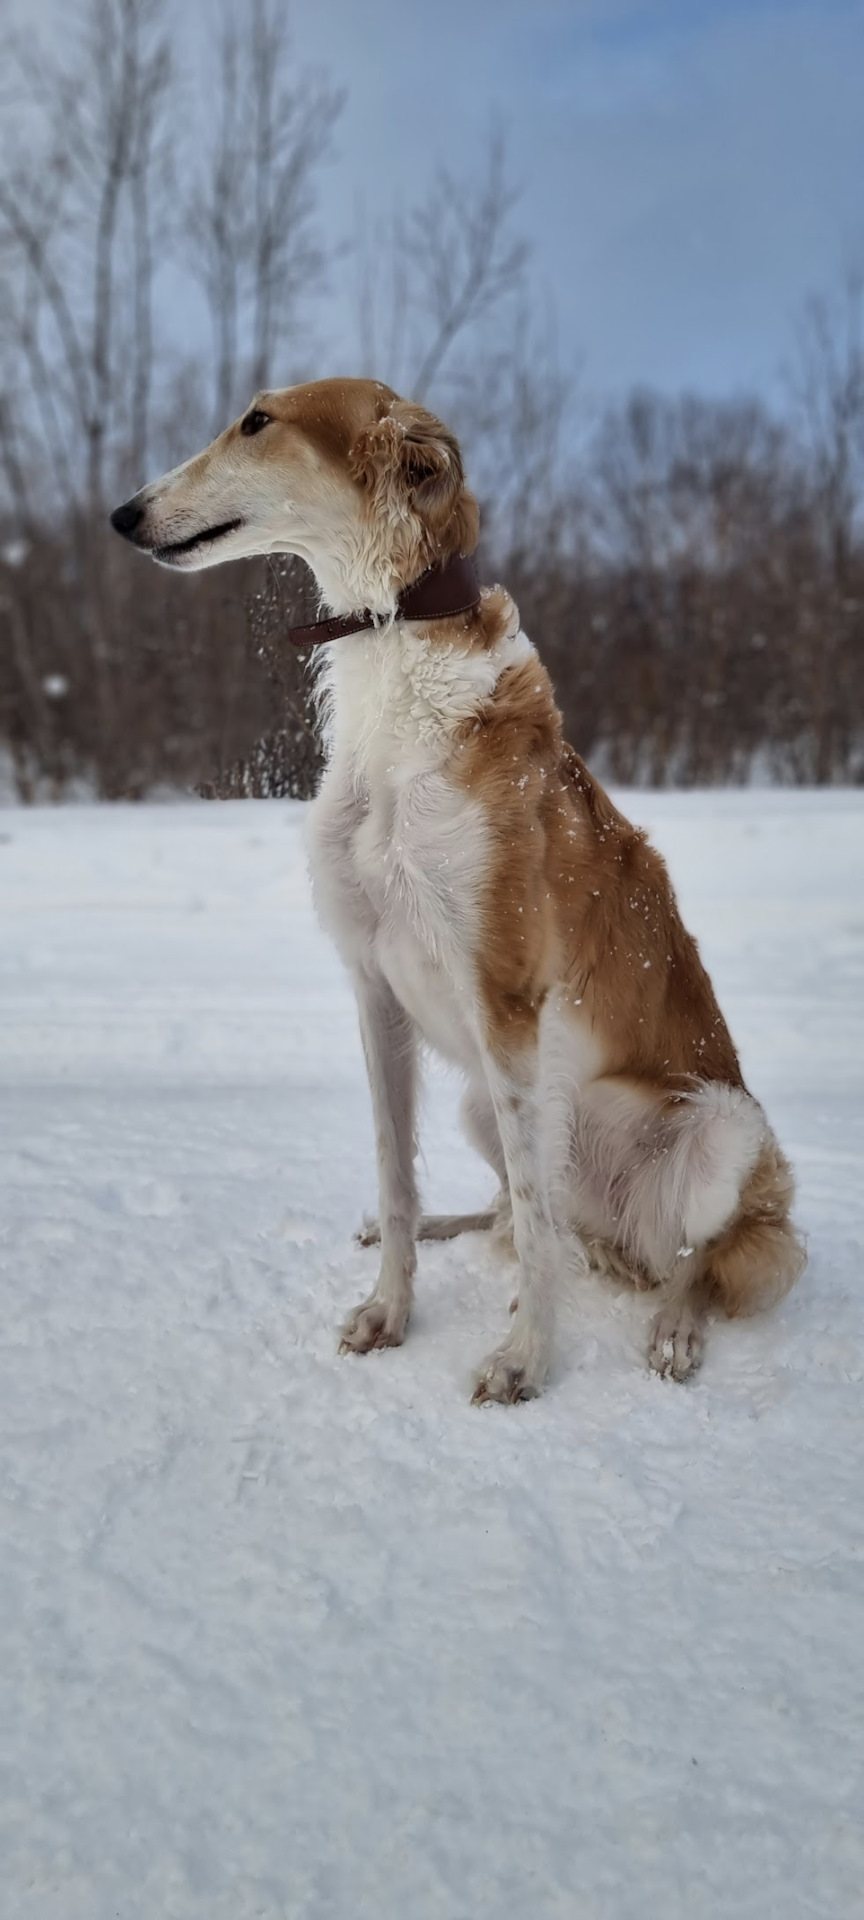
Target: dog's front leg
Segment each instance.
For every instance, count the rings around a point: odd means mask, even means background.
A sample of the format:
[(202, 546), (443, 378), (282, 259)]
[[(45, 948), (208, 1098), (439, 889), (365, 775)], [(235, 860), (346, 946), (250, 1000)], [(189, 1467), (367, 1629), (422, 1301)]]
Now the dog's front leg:
[(542, 1390), (551, 1358), (560, 1250), (552, 1216), (542, 1149), (537, 1046), (532, 1045), (505, 1058), (488, 1056), (485, 1065), (503, 1146), (512, 1205), (514, 1242), (520, 1266), (519, 1291), (508, 1336), (478, 1371), (473, 1399), (477, 1404), (491, 1401), (512, 1402), (533, 1397)]
[(374, 1293), (356, 1309), (342, 1327), (340, 1352), (361, 1352), (402, 1343), (411, 1307), (416, 1255), (415, 1245), (419, 1212), (415, 1178), (417, 1045), (414, 1025), (382, 975), (362, 973), (355, 980), (361, 1028), (373, 1106), (379, 1179), (381, 1267)]

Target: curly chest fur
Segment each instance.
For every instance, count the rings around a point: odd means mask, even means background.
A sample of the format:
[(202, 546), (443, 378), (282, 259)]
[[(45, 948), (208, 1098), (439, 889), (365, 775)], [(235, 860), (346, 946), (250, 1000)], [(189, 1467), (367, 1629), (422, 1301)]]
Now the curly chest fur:
[(332, 673), (332, 758), (318, 799), (313, 807), (310, 833), (313, 877), (319, 910), (349, 966), (380, 969), (429, 1042), (450, 1057), (465, 1059), (473, 1026), (480, 911), (490, 852), (485, 812), (448, 775), (455, 729), (481, 702), (501, 670), (501, 660), (409, 640), (398, 648), (374, 637), (361, 648), (350, 641)]
[(348, 965), (380, 969), (428, 1041), (449, 1057), (463, 1059), (469, 1046), (474, 1000), (475, 953), (486, 858), (486, 825), (480, 810), (467, 800), (439, 768), (426, 766), (418, 772), (402, 764), (389, 769), (368, 767), (362, 782), (331, 768), (314, 809), (310, 829), (314, 886), (320, 911)]

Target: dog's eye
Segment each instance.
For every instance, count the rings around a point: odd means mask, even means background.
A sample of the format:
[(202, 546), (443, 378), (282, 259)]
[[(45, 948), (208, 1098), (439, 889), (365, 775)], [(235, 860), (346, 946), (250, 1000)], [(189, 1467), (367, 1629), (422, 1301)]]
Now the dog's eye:
[(241, 423), (241, 433), (245, 436), (250, 436), (258, 433), (271, 422), (271, 417), (261, 410), (255, 409), (245, 416)]

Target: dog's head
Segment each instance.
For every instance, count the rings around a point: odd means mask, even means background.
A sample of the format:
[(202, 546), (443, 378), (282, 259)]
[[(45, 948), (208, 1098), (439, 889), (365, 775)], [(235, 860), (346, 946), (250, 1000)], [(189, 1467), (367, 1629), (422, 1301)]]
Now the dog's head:
[(189, 572), (250, 554), (296, 552), (312, 566), (324, 596), (334, 612), (391, 611), (399, 591), (429, 567), (459, 553), (472, 553), (478, 538), (478, 507), (465, 485), (461, 455), (455, 438), (431, 413), (375, 381), (332, 379), (258, 395), (247, 412), (200, 454), (137, 493), (110, 516), (115, 529), (163, 565)]

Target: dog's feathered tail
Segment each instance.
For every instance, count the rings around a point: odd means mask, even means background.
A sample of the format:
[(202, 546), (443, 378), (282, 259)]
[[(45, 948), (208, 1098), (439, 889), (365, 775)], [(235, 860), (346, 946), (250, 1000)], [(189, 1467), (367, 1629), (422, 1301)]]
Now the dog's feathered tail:
[(758, 1158), (742, 1190), (740, 1203), (730, 1224), (710, 1249), (705, 1274), (716, 1302), (728, 1316), (746, 1315), (777, 1302), (797, 1282), (806, 1262), (806, 1246), (789, 1215), (795, 1189), (792, 1170), (775, 1139), (769, 1134), (763, 1143)]

